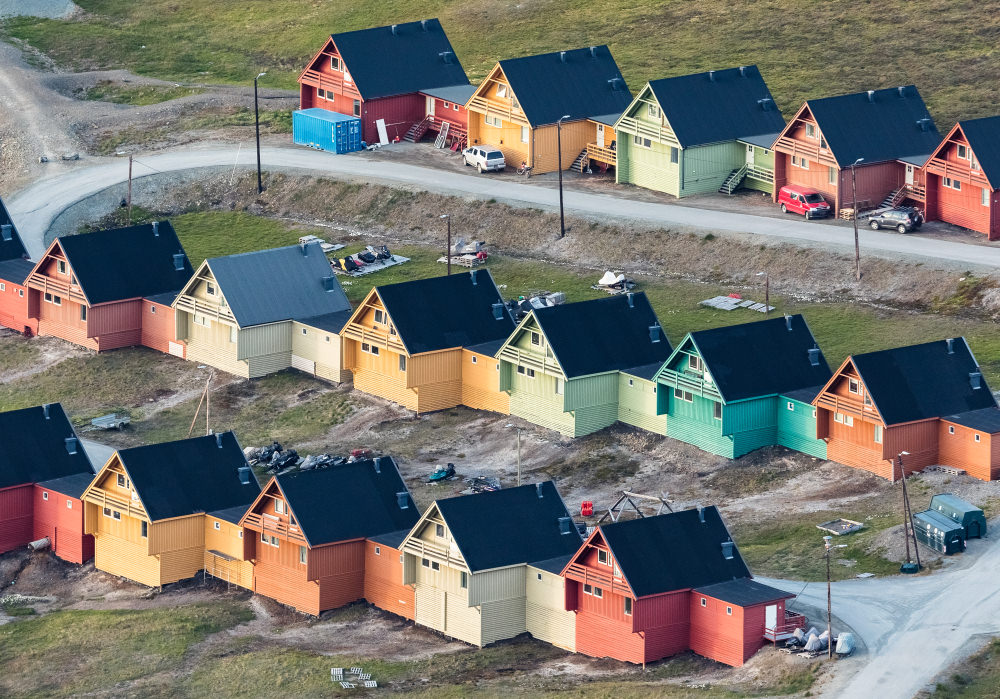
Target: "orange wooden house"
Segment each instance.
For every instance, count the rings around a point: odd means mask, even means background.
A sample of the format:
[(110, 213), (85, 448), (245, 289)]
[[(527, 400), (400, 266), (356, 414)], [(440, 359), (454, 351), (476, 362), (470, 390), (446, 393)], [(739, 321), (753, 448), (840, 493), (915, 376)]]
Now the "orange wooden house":
[[(418, 140), (428, 131), (439, 132), (447, 122), (450, 134), (464, 140), (467, 123), (465, 104), (473, 89), (438, 19), (420, 21), (332, 34), (299, 76), (301, 109), (319, 108), (359, 117), (362, 123), (362, 137), (367, 143), (379, 142), (377, 121), (382, 120), (388, 139)], [(412, 132), (419, 125), (422, 129), (419, 134)]]
[(817, 437), (826, 440), (828, 458), (893, 480), (900, 474), (896, 459), (903, 451), (902, 464), (907, 474), (935, 464), (955, 465), (980, 478), (990, 479), (1000, 464), (993, 456), (991, 428), (1000, 432), (1000, 422), (992, 417), (998, 411), (996, 402), (965, 339), (955, 338), (852, 356), (845, 360), (813, 402), (817, 410)]
[(958, 122), (924, 165), (924, 171), (927, 190), (926, 213), (928, 220), (940, 220), (985, 234), (988, 240), (1000, 239), (1000, 116)]
[(15, 226), (1, 198), (0, 201), (0, 326), (13, 329), (23, 334), (29, 335), (37, 332), (37, 322), (28, 316), (28, 294), (24, 284), (34, 265), (29, 261), (27, 252)]
[(353, 373), (354, 387), (358, 390), (388, 399), (419, 413), (465, 405), (472, 408), (509, 413), (509, 397), (501, 392), (499, 363), (494, 356), (515, 326), (489, 271), (474, 269), (468, 272), (375, 287), (358, 307), (342, 330), (344, 368)]
[[(368, 601), (404, 616), (412, 617), (413, 590), (402, 585), (401, 554), (391, 543), (403, 538), (420, 516), (392, 458), (380, 457), (327, 468), (289, 473), (272, 478), (239, 523), (246, 531), (246, 558), (253, 562), (253, 590), (313, 616), (371, 595)], [(372, 577), (366, 580), (367, 563), (371, 562)], [(391, 542), (379, 537), (390, 535)]]
[(644, 664), (688, 650), (730, 665), (740, 666), (769, 639), (786, 638), (793, 625), (805, 622), (800, 616), (787, 614), (784, 602), (794, 595), (754, 582), (715, 506), (599, 525), (562, 571), (566, 584), (566, 608), (576, 613), (576, 652)]
[(940, 141), (940, 136), (916, 87), (909, 85), (806, 101), (778, 137), (773, 146), (775, 161), (773, 197), (775, 201), (782, 185), (798, 185), (819, 191), (835, 211), (853, 206), (852, 165), (857, 162), (855, 169), (858, 209), (872, 209), (884, 203), (895, 206), (907, 199), (921, 204), (924, 200), (923, 165)]
[(39, 334), (55, 336), (98, 351), (130, 346), (145, 345), (162, 352), (184, 353), (172, 347), (174, 335), (172, 301), (194, 272), (171, 224), (161, 222), (61, 237), (52, 243), (27, 277), (26, 284), (29, 290), (28, 316), (37, 321)]
[(83, 563), (93, 557), (94, 540), (84, 532), (81, 493), (94, 476), (91, 462), (79, 442), (68, 418), (59, 402), (25, 409), (0, 412), (0, 436), (3, 446), (0, 450), (0, 553), (23, 547), (30, 542), (48, 537), (51, 550), (59, 557), (72, 563)]

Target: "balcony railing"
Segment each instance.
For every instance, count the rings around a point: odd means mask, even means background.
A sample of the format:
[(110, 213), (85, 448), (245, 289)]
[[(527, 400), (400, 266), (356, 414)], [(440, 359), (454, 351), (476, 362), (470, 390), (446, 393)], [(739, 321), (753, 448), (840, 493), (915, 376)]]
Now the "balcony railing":
[(838, 164), (829, 149), (822, 149), (819, 145), (815, 145), (787, 137), (780, 137), (773, 147), (774, 151), (791, 155), (805, 157), (812, 161), (820, 164), (834, 167), (839, 169)]
[(308, 544), (299, 527), (277, 518), (257, 513), (249, 513), (244, 521), (244, 526), (253, 531), (276, 535), (291, 542), (302, 544)]
[(616, 151), (599, 145), (595, 143), (591, 143), (586, 146), (588, 158), (613, 166), (616, 166)]
[(874, 415), (874, 411), (872, 406), (865, 405), (861, 398), (857, 398), (847, 397), (829, 393), (822, 393), (817, 400), (817, 406), (835, 412), (850, 414), (854, 416)]
[(141, 519), (146, 519), (146, 513), (140, 502), (120, 497), (112, 494), (102, 489), (94, 489), (85, 496), (84, 501), (96, 505), (101, 508), (110, 508), (122, 512), (124, 515)]
[(380, 331), (372, 330), (356, 323), (346, 325), (342, 332), (343, 337), (379, 347), (401, 354), (408, 354), (404, 346), (397, 336), (392, 335), (385, 331)]
[(72, 285), (67, 281), (56, 279), (37, 273), (32, 273), (26, 281), (26, 286), (32, 289), (38, 290), (44, 293), (52, 293), (66, 299), (80, 303), (84, 305), (88, 305), (87, 299), (79, 288)]
[(319, 89), (330, 90), (358, 99), (362, 98), (354, 82), (343, 80), (342, 73), (328, 74), (309, 69), (302, 73), (299, 80), (302, 83)]
[(569, 566), (566, 572), (566, 578), (586, 584), (595, 586), (607, 591), (620, 593), (629, 597), (632, 593), (624, 579), (614, 577), (610, 570), (607, 572), (574, 563)]
[(207, 316), (215, 320), (236, 325), (236, 322), (231, 310), (228, 306), (210, 303), (192, 296), (184, 296), (177, 297), (176, 306), (177, 310), (184, 311), (193, 314), (198, 314)]
[(466, 564), (459, 554), (453, 553), (450, 547), (441, 546), (424, 541), (420, 539), (415, 538), (407, 541), (403, 548), (403, 552), (413, 555), (420, 558), (424, 558), (444, 564), (447, 566), (461, 569), (466, 568)]
[(774, 180), (774, 173), (773, 169), (769, 169), (756, 166), (748, 166), (746, 176), (749, 178), (773, 184)]
[(675, 147), (681, 147), (675, 136), (671, 129), (665, 129), (661, 126), (649, 124), (631, 117), (622, 117), (616, 126), (616, 130), (621, 132), (639, 136), (644, 138), (648, 138), (659, 143)]
[(961, 165), (937, 159), (934, 159), (926, 164), (926, 170), (930, 173), (941, 176), (987, 188), (992, 189), (992, 188), (982, 170), (973, 170), (970, 165)]
[(468, 111), (494, 117), (499, 117), (503, 120), (512, 123), (524, 126), (531, 126), (520, 109), (516, 109), (511, 105), (506, 105), (495, 102), (478, 95), (473, 97), (466, 106)]
[(786, 610), (785, 615), (783, 620), (778, 622), (775, 627), (766, 627), (764, 631), (764, 638), (773, 643), (790, 638), (796, 628), (807, 629), (808, 619), (803, 615), (791, 612)]
[(554, 358), (550, 358), (547, 356), (540, 356), (534, 352), (530, 351), (526, 352), (514, 347), (507, 346), (503, 349), (498, 358), (509, 363), (522, 366), (551, 375), (558, 378), (565, 378), (562, 370)]
[(658, 381), (661, 384), (681, 389), (703, 397), (719, 400), (721, 399), (717, 386), (713, 383), (705, 382), (702, 375), (693, 375), (686, 372), (681, 372), (669, 370), (663, 372)]

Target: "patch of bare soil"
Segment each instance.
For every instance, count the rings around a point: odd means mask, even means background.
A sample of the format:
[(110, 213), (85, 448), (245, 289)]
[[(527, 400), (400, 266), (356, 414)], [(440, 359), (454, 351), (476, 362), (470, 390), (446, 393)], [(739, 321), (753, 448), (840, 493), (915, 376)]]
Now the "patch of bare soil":
[(13, 370), (5, 372), (0, 372), (0, 384), (13, 381), (40, 373), (67, 359), (89, 356), (91, 352), (75, 344), (50, 336), (30, 338), (31, 348), (39, 353), (29, 365)]

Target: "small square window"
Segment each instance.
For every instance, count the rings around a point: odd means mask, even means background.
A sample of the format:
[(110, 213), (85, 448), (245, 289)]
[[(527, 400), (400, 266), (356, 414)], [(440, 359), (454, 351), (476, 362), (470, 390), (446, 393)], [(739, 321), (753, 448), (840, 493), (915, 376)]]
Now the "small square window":
[(274, 509), (275, 513), (282, 514), (286, 513), (286, 509), (284, 501), (280, 499), (275, 499), (274, 504)]
[(858, 380), (853, 378), (849, 378), (849, 392), (855, 394), (860, 394), (860, 385)]
[(542, 579), (542, 575), (541, 573), (537, 573), (537, 580), (541, 581)]
[(126, 488), (127, 484), (125, 476), (122, 474), (117, 474), (117, 480), (116, 480), (118, 488)]
[(540, 345), (541, 343), (540, 333), (532, 331), (530, 335), (530, 341), (532, 345)]
[(629, 387), (633, 387), (634, 386), (634, 382), (633, 379), (628, 379), (628, 385)]
[(207, 294), (211, 296), (215, 296), (216, 294), (216, 289), (215, 285), (211, 283), (207, 283), (206, 286)]
[(384, 314), (382, 310), (376, 309), (374, 312), (374, 322), (380, 324), (384, 324)]
[(46, 501), (49, 499), (48, 492), (44, 492), (44, 490), (42, 494), (42, 498), (45, 502)]
[(239, 540), (240, 539), (243, 539), (243, 532), (244, 531), (240, 530), (237, 532)]
[(981, 435), (979, 434), (975, 434), (974, 437), (974, 441), (978, 443), (981, 442)]
[(948, 433), (952, 435), (955, 434), (955, 430), (954, 426), (949, 426), (948, 429)]
[(535, 370), (527, 367), (526, 372), (525, 372), (528, 378), (534, 378), (535, 376)]
[(721, 420), (722, 418), (723, 407), (721, 403), (713, 403), (713, 415), (714, 419), (718, 419)]
[(299, 545), (299, 563), (303, 565), (307, 563), (307, 547)]
[(477, 357), (475, 356), (471, 356), (471, 363), (473, 364), (477, 364)]
[(439, 562), (435, 561), (431, 561), (431, 566), (432, 570), (436, 571), (440, 571), (440, 566)]
[(598, 587), (594, 587), (593, 592), (594, 597), (598, 598), (602, 598), (603, 597), (603, 593), (602, 588)]
[(726, 613), (731, 616), (732, 614), (732, 608), (731, 606), (727, 606), (726, 609)]
[(426, 568), (430, 568), (430, 563), (429, 559), (423, 558), (421, 562), (422, 566)]
[(523, 375), (525, 374), (525, 367), (521, 365), (517, 365), (517, 373)]
[(339, 71), (341, 70), (341, 62), (339, 56), (331, 56), (330, 61), (330, 66), (332, 70)]
[(306, 328), (302, 328), (301, 330), (301, 334), (304, 336), (305, 336), (309, 333), (308, 332)]
[(602, 549), (598, 549), (598, 562), (604, 565), (608, 565), (608, 552)]
[(353, 100), (353, 116), (361, 116), (361, 104), (360, 100)]
[(787, 404), (787, 410), (792, 411), (794, 411), (794, 403), (790, 401), (788, 401)]
[(399, 371), (404, 372), (407, 370), (407, 357), (404, 355), (399, 355), (398, 359), (398, 363)]
[(959, 144), (957, 148), (958, 154), (958, 158), (963, 159), (967, 159), (968, 155), (968, 149), (965, 145)]
[(54, 305), (61, 306), (61, 297), (57, 295), (53, 295), (52, 298), (52, 302)]
[(58, 272), (62, 274), (66, 274), (67, 267), (66, 262), (65, 260), (59, 260), (58, 263)]
[[(673, 164), (677, 164), (679, 161), (679, 149), (676, 147), (670, 147), (670, 162)], [(648, 138), (646, 141), (648, 142)], [(648, 145), (645, 147), (649, 147)]]
[(221, 526), (220, 522), (216, 521), (215, 521), (213, 527), (214, 525), (214, 530), (219, 531), (221, 530)]
[(632, 598), (626, 597), (624, 599), (624, 614), (628, 616), (632, 616), (632, 606), (633, 602)]
[(5, 284), (1, 282), (0, 283), (0, 292), (6, 291), (5, 290)]
[(150, 308), (150, 312), (151, 314), (155, 314), (156, 312), (156, 307), (153, 305), (151, 305)]
[(442, 538), (445, 536), (444, 527), (442, 524), (435, 524), (435, 535), (440, 538)]
[(659, 106), (652, 104), (647, 104), (647, 113), (650, 118), (658, 119), (660, 116)]
[(144, 539), (148, 537), (148, 522), (142, 520), (141, 525), (141, 535)]
[(584, 594), (591, 595), (593, 594), (593, 589), (591, 585), (589, 584), (584, 584), (583, 589)]
[(705, 607), (707, 607), (707, 599), (703, 597), (701, 598), (700, 599), (700, 606)]
[(463, 590), (468, 588), (468, 574), (464, 571), (460, 571), (460, 586)]
[(112, 511), (112, 518), (119, 521), (121, 520), (121, 512), (117, 511)]
[(67, 509), (73, 509), (73, 503), (72, 499), (67, 499), (66, 502)]
[(280, 544), (277, 536), (270, 536), (269, 539), (270, 545), (277, 548), (280, 547)]
[(380, 546), (375, 546), (374, 549), (374, 554), (378, 556), (380, 556)]

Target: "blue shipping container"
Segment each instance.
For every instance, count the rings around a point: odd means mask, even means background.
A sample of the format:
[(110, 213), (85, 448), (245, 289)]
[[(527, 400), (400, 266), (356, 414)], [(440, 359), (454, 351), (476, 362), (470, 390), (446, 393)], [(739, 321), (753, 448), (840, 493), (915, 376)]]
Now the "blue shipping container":
[(292, 112), (293, 143), (336, 153), (346, 153), (361, 150), (361, 122), (359, 118), (319, 108), (312, 108)]

